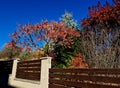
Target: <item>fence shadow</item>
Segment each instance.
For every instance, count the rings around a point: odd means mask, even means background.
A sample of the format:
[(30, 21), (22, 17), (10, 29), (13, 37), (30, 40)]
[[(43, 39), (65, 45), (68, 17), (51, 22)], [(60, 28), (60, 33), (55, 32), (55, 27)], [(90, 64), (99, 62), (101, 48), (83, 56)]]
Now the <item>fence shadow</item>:
[(9, 74), (1, 72), (0, 73), (0, 88), (16, 88), (14, 87), (13, 87), (8, 84)]
[(11, 74), (12, 70), (13, 61), (11, 60), (9, 61), (0, 61), (0, 88), (15, 88), (11, 86), (8, 84), (9, 77), (9, 74)]

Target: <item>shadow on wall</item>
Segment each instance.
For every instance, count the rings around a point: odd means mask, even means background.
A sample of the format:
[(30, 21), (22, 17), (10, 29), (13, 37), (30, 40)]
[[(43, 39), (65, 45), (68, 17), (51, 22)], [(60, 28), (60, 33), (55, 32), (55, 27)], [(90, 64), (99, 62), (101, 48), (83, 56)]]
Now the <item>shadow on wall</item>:
[(1, 72), (0, 73), (0, 88), (15, 88), (13, 87), (8, 85), (9, 74)]
[(0, 61), (0, 88), (15, 88), (8, 85), (9, 74), (11, 74), (12, 62), (13, 61)]

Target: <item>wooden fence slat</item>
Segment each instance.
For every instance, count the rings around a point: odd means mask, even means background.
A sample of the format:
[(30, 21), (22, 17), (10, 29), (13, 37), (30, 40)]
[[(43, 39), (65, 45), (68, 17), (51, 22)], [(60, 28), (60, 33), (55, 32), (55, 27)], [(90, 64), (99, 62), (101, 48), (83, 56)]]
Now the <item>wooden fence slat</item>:
[(19, 62), (20, 64), (29, 63), (37, 63), (41, 62), (40, 58), (39, 60), (33, 60), (23, 61)]
[(120, 83), (120, 77), (110, 77), (100, 76), (96, 76), (82, 75), (78, 75), (74, 74), (76, 75), (64, 74), (50, 74), (50, 76), (48, 77), (55, 79), (53, 78), (58, 78), (62, 79), (63, 77), (63, 79), (74, 80), (83, 81), (83, 80), (87, 81), (98, 82), (111, 83)]
[(69, 87), (61, 86), (61, 85), (49, 84), (49, 88), (67, 88)]
[(39, 81), (40, 79), (40, 77), (33, 76), (29, 76), (17, 75), (16, 77), (18, 78), (30, 80), (34, 80)]
[[(69, 81), (63, 80), (55, 80), (51, 79), (49, 80), (50, 84), (60, 85), (63, 86), (67, 86), (68, 88), (71, 87), (75, 88), (73, 87), (77, 88), (75, 87), (79, 88), (77, 87), (88, 88), (120, 88), (120, 86), (107, 85), (99, 84), (86, 83), (78, 82)], [(50, 88), (52, 88), (51, 86)]]
[(39, 67), (40, 65), (40, 63), (35, 63), (33, 64), (28, 64), (24, 65), (22, 64), (18, 64), (18, 67)]
[(49, 75), (49, 85), (52, 85), (48, 88), (54, 88), (54, 85), (57, 86), (63, 87), (62, 86), (69, 88), (69, 87), (72, 88), (72, 87), (75, 88), (120, 88), (120, 69), (50, 69), (49, 72), (50, 72)]
[(21, 70), (33, 71), (40, 71), (40, 67), (38, 68), (18, 68), (18, 71)]
[(19, 74), (23, 73), (30, 74), (40, 74), (41, 71), (26, 71), (20, 70), (22, 71), (18, 71), (20, 72), (16, 74)]
[(40, 69), (41, 64), (41, 60), (32, 60), (30, 61), (24, 61), (18, 62), (17, 68), (16, 77), (19, 78), (31, 80), (40, 80), (40, 73), (41, 67)]
[(50, 69), (49, 72), (52, 73), (62, 72), (65, 73), (77, 73), (75, 74), (80, 73), (84, 73), (89, 74), (87, 73), (92, 74), (118, 74), (119, 76), (120, 72), (120, 69)]

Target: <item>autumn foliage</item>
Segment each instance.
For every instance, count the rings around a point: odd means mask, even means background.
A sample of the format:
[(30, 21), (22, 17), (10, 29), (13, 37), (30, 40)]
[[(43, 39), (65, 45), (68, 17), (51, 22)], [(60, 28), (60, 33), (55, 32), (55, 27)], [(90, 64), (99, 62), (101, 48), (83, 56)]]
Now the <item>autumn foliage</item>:
[(74, 57), (72, 58), (71, 65), (70, 67), (73, 68), (87, 68), (88, 66), (88, 64), (84, 61), (81, 53), (79, 53)]
[(120, 47), (120, 29), (119, 31), (120, 23), (120, 1), (118, 0), (113, 0), (113, 5), (110, 5), (107, 1), (106, 3), (103, 7), (100, 3), (99, 1), (97, 5), (98, 6), (93, 6), (93, 7), (88, 9), (89, 13), (89, 17), (84, 18), (81, 22), (81, 23), (83, 30), (81, 32), (81, 44), (83, 47), (81, 51), (82, 51), (85, 58), (90, 67), (101, 68), (117, 68), (119, 67), (120, 59), (120, 49), (117, 47)]
[(70, 49), (70, 45), (75, 43), (73, 41), (72, 39), (74, 36), (79, 37), (80, 35), (79, 33), (75, 31), (75, 29), (65, 27), (63, 24), (64, 23), (55, 22), (51, 22), (49, 23), (46, 21), (43, 22), (39, 24), (31, 25), (28, 24), (24, 26), (20, 26), (20, 29), (13, 33), (11, 37), (10, 35), (12, 41), (11, 42), (15, 44), (15, 45), (20, 47), (22, 48), (27, 47), (27, 49), (32, 50), (30, 49), (40, 48), (41, 45), (45, 43), (50, 43), (64, 45), (62, 46), (69, 47)]
[[(103, 68), (116, 68), (120, 67), (119, 62), (120, 64), (120, 48), (119, 50), (120, 42), (120, 1), (118, 0), (113, 0), (113, 4), (111, 5), (106, 1), (105, 5), (101, 5), (101, 4), (102, 3), (98, 2), (97, 6), (93, 6), (88, 8), (88, 17), (86, 17), (80, 22), (81, 26), (81, 30), (80, 31), (75, 20), (72, 19), (72, 15), (68, 13), (65, 13), (62, 17), (60, 22), (50, 22), (46, 21), (46, 20), (40, 23), (34, 24), (19, 25), (19, 29), (10, 35), (9, 34), (10, 40), (10, 42), (6, 43), (5, 47), (8, 48), (13, 51), (17, 49), (16, 48), (20, 50), (20, 52), (22, 52), (21, 56), (28, 59), (27, 55), (31, 57), (35, 57), (35, 59), (37, 55), (38, 58), (42, 56), (50, 56), (54, 57), (53, 61), (54, 65), (53, 67), (60, 67), (65, 68), (70, 66), (72, 68), (80, 68), (91, 67), (98, 68), (96, 67)], [(11, 55), (16, 53), (12, 52)]]
[(84, 19), (84, 20), (81, 21), (81, 25), (91, 26), (99, 23), (104, 23), (103, 26), (104, 24), (109, 28), (114, 25), (120, 25), (120, 1), (118, 0), (113, 0), (113, 4), (115, 5), (111, 6), (107, 1), (106, 3), (103, 7), (100, 3), (99, 1), (97, 6), (93, 6), (91, 9), (90, 6), (88, 10), (89, 14), (89, 17)]

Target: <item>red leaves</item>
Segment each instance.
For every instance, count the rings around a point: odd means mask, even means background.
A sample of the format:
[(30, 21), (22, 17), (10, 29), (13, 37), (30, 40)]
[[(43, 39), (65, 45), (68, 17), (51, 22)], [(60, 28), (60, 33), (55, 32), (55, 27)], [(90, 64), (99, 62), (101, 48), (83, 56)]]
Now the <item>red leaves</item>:
[(47, 29), (48, 23), (47, 21), (44, 21), (41, 26), (42, 26), (43, 29)]
[(37, 39), (36, 37), (36, 41), (38, 41), (42, 39), (38, 37)]
[(30, 51), (33, 49), (31, 47), (26, 47), (28, 48), (25, 50)]
[[(111, 5), (107, 2), (106, 2), (105, 6), (101, 6), (100, 2), (99, 1), (97, 6), (93, 6), (93, 7), (88, 9), (89, 13), (89, 18), (86, 18), (81, 21), (81, 25), (84, 26), (82, 25), (90, 26), (94, 24), (103, 23), (107, 25), (107, 26), (111, 25), (111, 21), (110, 23), (111, 20), (113, 24), (114, 23), (116, 22), (116, 24), (120, 25), (119, 21), (120, 19), (119, 20), (120, 12), (120, 8), (119, 10), (120, 6), (120, 2), (118, 0), (114, 0), (115, 4), (113, 6), (109, 6)], [(107, 21), (108, 24), (106, 24)]]
[(15, 38), (17, 38), (17, 33), (15, 32), (11, 34), (13, 35), (12, 36)]
[(32, 30), (30, 25), (28, 24), (24, 26), (24, 30), (27, 34), (31, 34), (33, 30)]
[(27, 50), (31, 50), (30, 48), (32, 48), (32, 49), (37, 47), (37, 45), (40, 45), (40, 42), (43, 43), (43, 41), (47, 43), (51, 42), (52, 40), (52, 43), (57, 44), (64, 45), (65, 47), (69, 47), (70, 49), (70, 44), (74, 44), (73, 39), (73, 37), (79, 37), (80, 35), (79, 33), (75, 31), (75, 29), (65, 27), (63, 23), (59, 22), (53, 22), (47, 23), (49, 22), (45, 21), (39, 24), (38, 23), (33, 25), (28, 24), (24, 26), (20, 26), (20, 28), (16, 33), (15, 31), (12, 35), (12, 40), (16, 41), (16, 44), (14, 45), (20, 45), (20, 47), (24, 48), (25, 46), (27, 47), (31, 47), (27, 49)]
[(52, 22), (47, 25), (49, 25), (47, 29), (49, 29), (46, 35), (47, 37), (55, 43), (57, 42), (59, 44), (66, 46), (67, 45), (74, 44), (72, 40), (72, 39), (74, 36), (78, 37), (81, 35), (79, 33), (75, 31), (75, 29), (68, 28), (63, 25), (63, 23)]
[(4, 47), (6, 47), (7, 48), (12, 46), (11, 43), (6, 43)]
[(12, 41), (5, 43), (7, 44), (3, 47), (8, 48), (14, 49), (16, 45), (16, 43), (13, 39)]
[(32, 25), (31, 29), (35, 31), (40, 27), (39, 24), (35, 24), (37, 25)]

